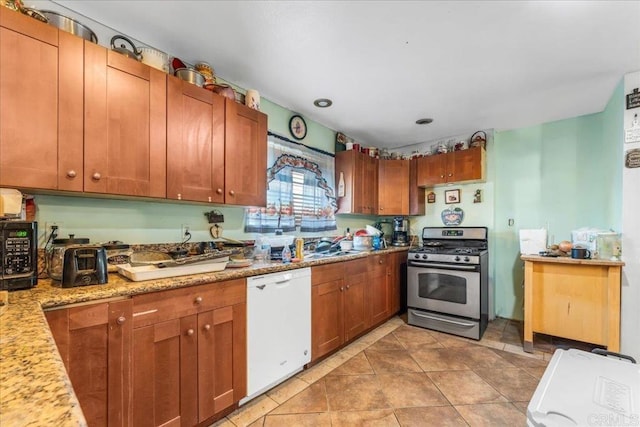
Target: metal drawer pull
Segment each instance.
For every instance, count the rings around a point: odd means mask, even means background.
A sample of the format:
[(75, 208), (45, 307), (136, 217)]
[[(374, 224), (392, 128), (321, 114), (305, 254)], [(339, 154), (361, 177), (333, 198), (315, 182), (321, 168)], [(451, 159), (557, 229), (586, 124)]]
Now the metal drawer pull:
[(77, 175), (75, 170), (70, 170), (67, 172), (67, 176), (71, 178), (77, 177), (75, 176)]
[(157, 309), (151, 309), (153, 310), (149, 310), (141, 312), (133, 313), (133, 317), (135, 317), (150, 314), (156, 313), (159, 310)]
[(206, 324), (205, 326), (204, 324), (204, 329), (207, 331), (209, 331), (211, 328), (210, 324)]
[(195, 298), (194, 303), (197, 304), (201, 304), (203, 300), (204, 299), (200, 296), (199, 296)]
[(119, 325), (123, 325), (126, 321), (126, 317), (122, 316), (121, 316), (116, 319), (116, 323)]
[(440, 267), (442, 268), (446, 268), (458, 270), (475, 270), (477, 266), (475, 265), (448, 264), (441, 264), (425, 262), (414, 261), (410, 261), (410, 266), (420, 266), (436, 268)]
[(420, 314), (412, 310), (412, 314), (418, 317), (427, 318), (427, 319), (439, 321), (456, 325), (466, 327), (472, 327), (476, 325), (473, 323), (469, 323), (459, 322), (451, 320), (445, 319), (440, 318), (427, 315)]
[(186, 333), (187, 333), (188, 336), (192, 336), (193, 335), (195, 331), (192, 329), (188, 329)]

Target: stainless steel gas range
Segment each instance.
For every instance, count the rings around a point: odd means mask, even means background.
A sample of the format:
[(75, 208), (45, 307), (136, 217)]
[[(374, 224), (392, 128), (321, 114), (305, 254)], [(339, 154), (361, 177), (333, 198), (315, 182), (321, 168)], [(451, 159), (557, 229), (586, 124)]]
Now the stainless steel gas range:
[(408, 251), (407, 274), (407, 290), (408, 324), (480, 340), (487, 326), (489, 315), (488, 245), (487, 227), (424, 227), (422, 234), (423, 246)]

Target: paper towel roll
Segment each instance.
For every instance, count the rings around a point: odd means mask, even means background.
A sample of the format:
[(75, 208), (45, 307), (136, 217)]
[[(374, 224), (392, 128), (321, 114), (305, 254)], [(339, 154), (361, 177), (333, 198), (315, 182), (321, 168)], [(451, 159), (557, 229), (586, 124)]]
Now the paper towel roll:
[(0, 188), (0, 217), (13, 216), (21, 214), (22, 204), (22, 193), (19, 191), (14, 189)]

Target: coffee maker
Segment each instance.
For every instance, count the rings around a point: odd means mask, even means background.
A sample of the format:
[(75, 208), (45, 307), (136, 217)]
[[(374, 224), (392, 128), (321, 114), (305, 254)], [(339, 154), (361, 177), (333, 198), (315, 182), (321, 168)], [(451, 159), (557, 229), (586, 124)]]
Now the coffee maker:
[(393, 225), (392, 246), (409, 246), (409, 222), (408, 218), (402, 217), (393, 217)]

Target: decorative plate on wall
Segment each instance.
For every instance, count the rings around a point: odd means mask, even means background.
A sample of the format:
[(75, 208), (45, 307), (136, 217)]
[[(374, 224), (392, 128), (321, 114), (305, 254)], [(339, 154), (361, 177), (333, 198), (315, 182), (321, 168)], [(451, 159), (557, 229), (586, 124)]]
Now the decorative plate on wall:
[(307, 133), (307, 128), (306, 123), (303, 118), (299, 115), (293, 115), (290, 120), (289, 125), (289, 129), (291, 134), (295, 139), (300, 140), (304, 139)]
[(441, 216), (442, 221), (445, 226), (456, 226), (460, 225), (463, 221), (464, 217), (464, 212), (461, 208), (458, 207), (454, 208), (448, 208), (442, 211)]

